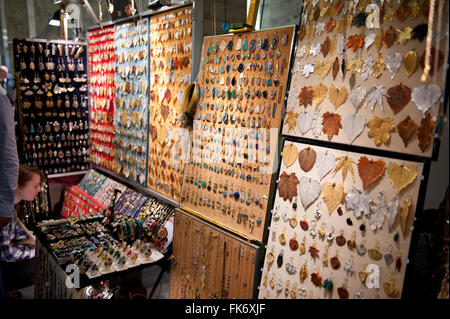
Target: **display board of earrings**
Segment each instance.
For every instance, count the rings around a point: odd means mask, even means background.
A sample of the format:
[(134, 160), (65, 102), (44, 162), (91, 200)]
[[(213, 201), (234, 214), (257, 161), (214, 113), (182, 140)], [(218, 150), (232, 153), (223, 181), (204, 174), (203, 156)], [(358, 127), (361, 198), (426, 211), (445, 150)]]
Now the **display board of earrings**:
[(114, 26), (88, 31), (88, 38), (89, 70), (89, 98), (90, 114), (91, 148), (90, 159), (93, 164), (115, 171), (114, 142), (114, 101), (116, 89), (114, 84), (116, 56), (114, 48)]
[(425, 53), (430, 1), (340, 1), (306, 0), (304, 4), (294, 66), (292, 70), (292, 79), (283, 130), (283, 134), (344, 144), (349, 144), (425, 157), (432, 157), (436, 128), (438, 133), (442, 132), (443, 112), (440, 107), (444, 98), (445, 81), (448, 40), (448, 33), (441, 31), (448, 22), (448, 2), (443, 1), (436, 5), (436, 12), (432, 26), (433, 36), (431, 52), (431, 66), (429, 84), (422, 83), (421, 78), (425, 64)]
[(191, 161), (186, 166), (181, 202), (182, 207), (192, 211), (245, 237), (262, 241), (272, 176), (276, 169), (275, 158), (290, 62), (295, 26), (289, 26), (241, 34), (205, 37), (203, 42), (199, 78), (201, 92), (197, 111), (194, 117)]
[(134, 182), (145, 186), (147, 178), (148, 120), (148, 80), (149, 32), (148, 17), (135, 21), (114, 26), (114, 49), (117, 56), (114, 81), (116, 90), (114, 108), (114, 121), (115, 135), (114, 140), (116, 165), (115, 172)]
[(422, 176), (423, 163), (400, 160), (299, 143), (285, 140), (270, 229), (259, 294), (260, 298), (400, 298), (404, 280), (413, 223)]
[(89, 134), (86, 66), (86, 45), (72, 42), (58, 41), (31, 41), (14, 39), (13, 43), (15, 72), (19, 86), (17, 91), (21, 137), (21, 144), (18, 150), (20, 160), (24, 163), (35, 166), (39, 166), (47, 175), (64, 173), (89, 169)]
[(178, 202), (180, 201), (181, 189), (186, 158), (186, 147), (189, 143), (189, 132), (182, 128), (179, 119), (183, 112), (182, 105), (186, 88), (190, 82), (192, 45), (192, 5), (167, 11), (150, 17), (150, 80), (149, 131), (148, 170), (148, 187)]
[(174, 224), (173, 261), (170, 275), (171, 279), (170, 294), (170, 299), (250, 299), (254, 297), (255, 286), (256, 262), (258, 251), (258, 247), (240, 240), (192, 216), (176, 210)]

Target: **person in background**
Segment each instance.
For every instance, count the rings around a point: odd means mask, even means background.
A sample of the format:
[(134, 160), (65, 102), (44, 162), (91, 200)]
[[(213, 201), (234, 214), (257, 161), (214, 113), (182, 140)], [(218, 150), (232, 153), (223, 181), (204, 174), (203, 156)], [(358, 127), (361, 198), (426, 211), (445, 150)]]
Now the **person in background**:
[(5, 66), (0, 66), (0, 93), (4, 95), (7, 95), (13, 108), (15, 107), (16, 94), (15, 83), (14, 77), (10, 74), (7, 67)]
[[(6, 95), (0, 94), (0, 182), (0, 229), (5, 225), (11, 222), (15, 211), (14, 202), (15, 192), (17, 187), (17, 183), (19, 167), (19, 162), (17, 152), (17, 148), (15, 136), (14, 117), (14, 109)], [(4, 298), (4, 294), (2, 278), (2, 268), (0, 264), (0, 299)], [(0, 252), (0, 260), (1, 258), (1, 250)]]
[[(1, 266), (3, 270), (3, 279), (6, 292), (7, 291), (33, 285), (34, 280), (35, 235), (28, 230), (21, 220), (20, 220), (15, 213), (12, 221), (1, 228), (0, 233)], [(32, 201), (39, 193), (41, 189), (42, 172), (37, 167), (33, 167), (21, 164), (19, 167), (18, 185), (14, 197), (14, 204), (16, 205), (23, 200), (28, 201)]]

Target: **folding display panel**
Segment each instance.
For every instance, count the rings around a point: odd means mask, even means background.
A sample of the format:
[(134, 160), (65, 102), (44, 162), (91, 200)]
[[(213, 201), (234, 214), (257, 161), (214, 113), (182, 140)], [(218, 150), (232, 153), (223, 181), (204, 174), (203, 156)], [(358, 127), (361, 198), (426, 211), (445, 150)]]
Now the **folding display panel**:
[(115, 167), (114, 149), (114, 109), (115, 87), (114, 82), (115, 72), (115, 68), (117, 56), (114, 49), (114, 26), (88, 31), (89, 74), (90, 97), (89, 101), (90, 109), (91, 151), (90, 158), (91, 162), (97, 165), (113, 171)]
[(192, 6), (187, 6), (150, 16), (150, 78), (149, 133), (148, 170), (148, 187), (178, 202), (180, 201), (182, 183), (189, 141), (189, 131), (181, 125), (180, 118), (183, 114), (182, 104), (186, 88), (190, 82), (192, 46)]
[(199, 77), (200, 98), (194, 119), (192, 139), (191, 161), (186, 166), (181, 202), (182, 207), (245, 237), (262, 241), (272, 177), (277, 166), (275, 158), (291, 54), (294, 31), (295, 27), (289, 26), (241, 34), (204, 37)]
[(433, 35), (431, 50), (431, 72), (427, 83), (423, 83), (421, 79), (425, 63), (425, 54), (429, 1), (386, 1), (381, 4), (367, 1), (337, 1), (333, 3), (328, 1), (304, 1), (303, 11), (286, 115), (282, 134), (345, 144), (349, 144), (424, 157), (432, 157), (436, 129), (441, 132), (443, 115), (439, 109), (444, 96), (446, 70), (444, 66), (448, 53), (448, 34), (439, 32), (439, 26), (448, 22), (448, 2), (442, 2), (437, 5), (432, 27)]
[(114, 48), (117, 55), (115, 78), (116, 95), (114, 109), (114, 121), (115, 135), (114, 140), (116, 165), (115, 172), (134, 182), (142, 185), (146, 184), (147, 171), (148, 125), (148, 57), (149, 48), (148, 44), (149, 32), (148, 17), (136, 21), (114, 26)]
[(293, 142), (285, 140), (280, 170), (259, 294), (259, 298), (399, 298), (402, 291), (413, 223), (422, 176), (423, 163), (395, 159)]

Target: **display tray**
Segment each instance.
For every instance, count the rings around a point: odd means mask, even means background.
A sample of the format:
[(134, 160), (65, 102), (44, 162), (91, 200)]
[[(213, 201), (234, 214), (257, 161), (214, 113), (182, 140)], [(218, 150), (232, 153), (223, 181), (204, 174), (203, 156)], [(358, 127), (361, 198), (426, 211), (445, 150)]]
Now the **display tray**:
[(424, 66), (429, 1), (388, 1), (382, 5), (370, 1), (346, 2), (346, 6), (339, 6), (344, 1), (339, 1), (336, 5), (323, 1), (305, 1), (303, 11), (294, 65), (291, 71), (291, 84), (287, 104), (287, 110), (283, 128), (283, 136), (294, 136), (346, 145), (352, 145), (427, 158), (438, 156), (432, 153), (442, 131), (446, 73), (445, 62), (448, 58), (448, 33), (439, 31), (439, 27), (448, 23), (448, 2), (444, 1), (436, 5), (436, 15), (434, 19), (432, 47), (432, 72), (427, 84), (421, 82)]
[(191, 160), (186, 166), (182, 191), (181, 206), (242, 236), (262, 242), (273, 175), (277, 168), (276, 157), (283, 108), (291, 57), (295, 26), (289, 26), (240, 34), (204, 37), (199, 74), (200, 95), (193, 125)]
[(318, 299), (357, 298), (400, 298), (404, 281), (414, 219), (424, 166), (423, 162), (414, 162), (295, 142), (285, 139), (279, 175), (260, 287), (259, 298), (314, 298)]

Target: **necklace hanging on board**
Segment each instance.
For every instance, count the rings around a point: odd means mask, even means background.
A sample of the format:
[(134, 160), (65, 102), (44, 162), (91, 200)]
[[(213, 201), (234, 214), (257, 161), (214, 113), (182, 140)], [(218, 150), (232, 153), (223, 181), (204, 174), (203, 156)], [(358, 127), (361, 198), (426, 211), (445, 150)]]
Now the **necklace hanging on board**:
[(230, 25), (227, 21), (227, 0), (225, 0), (224, 3), (224, 7), (225, 17), (224, 21), (222, 25), (222, 30), (226, 32), (228, 32), (230, 28)]

